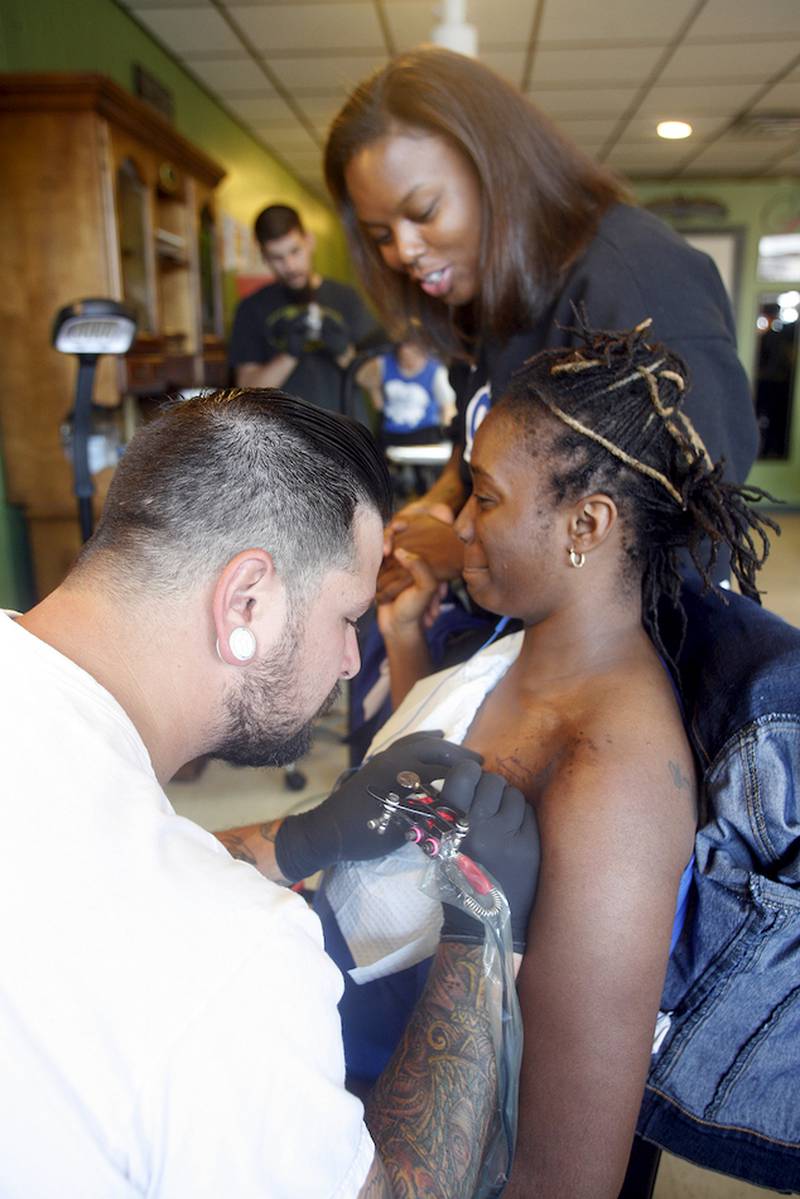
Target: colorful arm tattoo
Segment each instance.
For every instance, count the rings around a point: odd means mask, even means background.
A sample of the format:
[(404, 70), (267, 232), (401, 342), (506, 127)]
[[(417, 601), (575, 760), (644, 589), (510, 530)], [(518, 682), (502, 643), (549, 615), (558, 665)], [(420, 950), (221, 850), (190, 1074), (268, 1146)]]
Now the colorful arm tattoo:
[(496, 1104), (496, 1066), (490, 1026), (490, 1004), (496, 999), (487, 987), (482, 968), (482, 947), (453, 943), (440, 946), (425, 991), (390, 1062), (374, 1088), (367, 1105), (367, 1121), (391, 1189), (364, 1190), (369, 1197), (387, 1194), (408, 1199), (468, 1199), (473, 1194)]

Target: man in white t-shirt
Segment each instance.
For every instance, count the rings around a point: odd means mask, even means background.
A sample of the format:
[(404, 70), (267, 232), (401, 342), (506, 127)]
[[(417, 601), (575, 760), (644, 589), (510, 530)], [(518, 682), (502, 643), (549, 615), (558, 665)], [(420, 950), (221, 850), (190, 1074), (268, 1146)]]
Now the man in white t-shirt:
[(311, 722), (338, 681), (360, 667), (354, 623), (372, 601), (390, 492), (380, 453), (361, 426), (273, 391), (217, 393), (176, 405), (136, 435), (114, 476), (102, 520), (65, 582), (23, 617), (0, 613), (0, 816), (0, 1193), (4, 1199), (157, 1199), (389, 1196), (433, 1189), (442, 1196), (471, 1195), (495, 1101), (491, 998), (480, 973), (481, 927), (457, 912), (445, 926), (437, 963), (399, 1054), (379, 1082), (366, 1121), (361, 1103), (346, 1091), (337, 1005), (342, 979), (323, 951), (319, 921), (285, 885), (335, 861), (382, 856), (403, 839), (393, 827), (380, 839), (367, 821), (401, 769), (414, 769), (424, 781), (445, 777), (443, 796), (471, 813), (474, 855), (498, 877), (508, 896), (516, 934), (525, 926), (535, 878), (536, 829), (520, 795), (478, 767), (474, 755), (429, 734), (406, 739), (347, 780), (315, 811), (259, 827), (258, 870), (231, 855), (218, 839), (173, 812), (162, 787), (183, 763), (205, 753), (243, 764), (280, 764), (300, 755)]

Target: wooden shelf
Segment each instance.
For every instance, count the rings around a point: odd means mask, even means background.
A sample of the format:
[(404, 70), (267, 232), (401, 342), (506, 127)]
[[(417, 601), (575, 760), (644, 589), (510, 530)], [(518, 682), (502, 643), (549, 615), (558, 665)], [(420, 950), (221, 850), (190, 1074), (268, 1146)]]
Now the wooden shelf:
[[(103, 406), (136, 406), (165, 390), (214, 384), (224, 372), (219, 246), (214, 209), (214, 190), (225, 172), (175, 130), (159, 113), (96, 73), (0, 74), (0, 222), (13, 236), (0, 239), (0, 304), (8, 336), (0, 364), (0, 443), (4, 450), (8, 501), (22, 506), (28, 520), (38, 592), (43, 595), (60, 581), (79, 542), (71, 468), (59, 443), (59, 425), (73, 402), (76, 368), (75, 357), (56, 353), (50, 346), (51, 323), (58, 308), (86, 296), (107, 296), (126, 301), (137, 313), (140, 332), (126, 359), (101, 358), (93, 398)], [(99, 506), (112, 474), (109, 469), (95, 479)]]

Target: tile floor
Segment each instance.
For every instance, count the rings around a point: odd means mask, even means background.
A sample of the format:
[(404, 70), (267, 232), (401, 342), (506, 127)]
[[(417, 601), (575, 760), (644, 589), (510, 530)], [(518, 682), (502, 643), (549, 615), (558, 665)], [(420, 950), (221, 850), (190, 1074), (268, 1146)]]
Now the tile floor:
[[(341, 739), (345, 729), (345, 709), (342, 703), (320, 721), (311, 751), (303, 761), (302, 768), (307, 777), (307, 785), (302, 791), (292, 792), (286, 788), (282, 772), (230, 767), (218, 762), (210, 763), (198, 779), (190, 783), (173, 783), (166, 789), (177, 811), (211, 830), (251, 823), (311, 807), (326, 795), (332, 783), (347, 763), (346, 751)], [(761, 576), (765, 605), (800, 627), (800, 513), (789, 513), (778, 516), (784, 532), (776, 540)], [(747, 1199), (774, 1194), (694, 1167), (678, 1159), (663, 1155), (655, 1191), (655, 1199)]]

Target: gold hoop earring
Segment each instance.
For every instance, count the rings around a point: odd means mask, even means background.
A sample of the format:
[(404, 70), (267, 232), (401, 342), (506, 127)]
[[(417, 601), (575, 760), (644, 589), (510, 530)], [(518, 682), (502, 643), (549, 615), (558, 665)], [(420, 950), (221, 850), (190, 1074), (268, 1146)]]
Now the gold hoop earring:
[(577, 569), (583, 568), (587, 556), (584, 553), (576, 551), (574, 547), (570, 547), (568, 553), (571, 566)]

